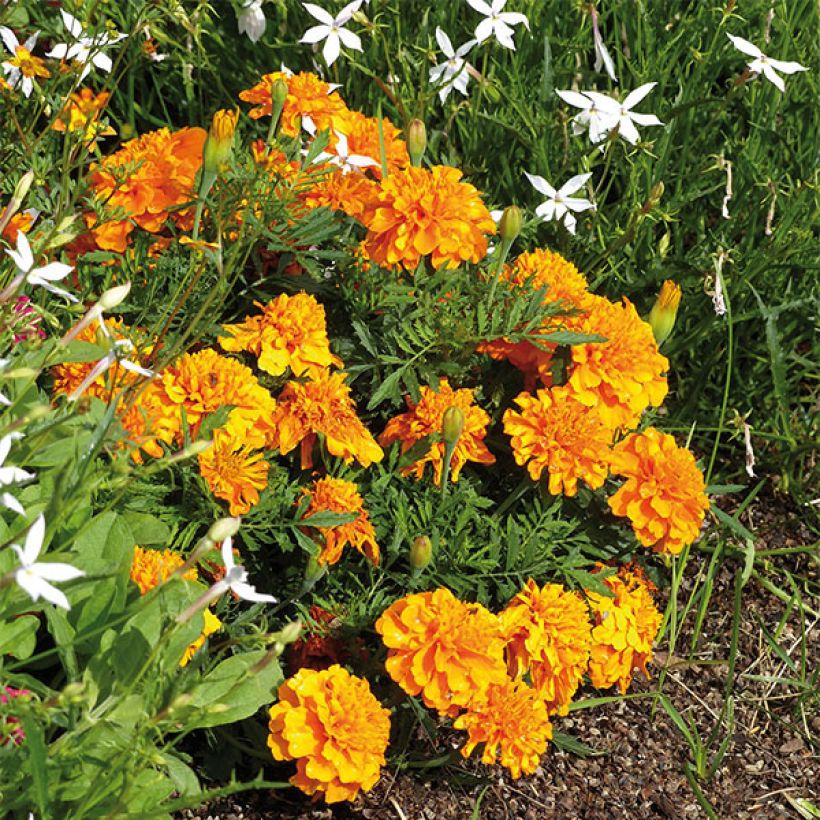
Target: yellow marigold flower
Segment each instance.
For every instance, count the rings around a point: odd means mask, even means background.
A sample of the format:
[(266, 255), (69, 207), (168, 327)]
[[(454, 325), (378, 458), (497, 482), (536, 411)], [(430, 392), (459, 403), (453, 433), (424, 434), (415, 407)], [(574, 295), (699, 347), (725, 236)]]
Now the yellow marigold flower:
[(51, 76), (49, 71), (45, 66), (45, 61), (41, 58), (33, 56), (28, 48), (23, 45), (18, 44), (15, 49), (12, 57), (2, 63), (4, 67), (16, 68), (24, 78), (33, 78), (38, 77), (47, 78)]
[(208, 348), (195, 353), (183, 355), (177, 362), (163, 370), (156, 383), (158, 387), (158, 401), (166, 418), (175, 425), (178, 441), (183, 442), (180, 412), (184, 410), (191, 437), (196, 439), (202, 420), (226, 405), (234, 406), (223, 428), (250, 449), (264, 448), (271, 431), (271, 418), (277, 405), (268, 391), (261, 386), (250, 369), (236, 360), (222, 356), (215, 350)]
[(576, 495), (578, 479), (583, 480), (592, 490), (602, 486), (608, 473), (609, 450), (612, 440), (612, 430), (605, 425), (596, 412), (579, 403), (564, 387), (538, 390), (535, 396), (523, 392), (514, 399), (522, 411), (506, 410), (503, 417), (504, 431), (511, 436), (511, 443), (516, 463), (527, 468), (532, 480), (538, 480), (545, 468), (549, 473), (548, 491), (555, 495), (563, 492), (568, 496)]
[(544, 702), (549, 713), (566, 714), (571, 700), (579, 686), (587, 667), (591, 642), (591, 628), (586, 605), (579, 595), (566, 590), (559, 584), (548, 584), (540, 588), (531, 578), (499, 616), (506, 645), (508, 670), (511, 677), (518, 678), (529, 672), (533, 687)]
[[(180, 554), (168, 549), (164, 550), (145, 549), (135, 545), (130, 574), (131, 579), (139, 588), (142, 595), (169, 579), (186, 561)], [(186, 580), (194, 581), (198, 580), (197, 568), (191, 568), (184, 573), (182, 577)]]
[(446, 446), (442, 434), (442, 425), (445, 412), (451, 407), (457, 407), (464, 414), (464, 427), (451, 457), (451, 481), (457, 481), (462, 467), (469, 461), (492, 465), (496, 460), (483, 442), (490, 419), (486, 412), (474, 403), (473, 390), (466, 388), (453, 390), (446, 378), (441, 378), (438, 392), (424, 385), (420, 389), (420, 402), (416, 405), (407, 397), (408, 411), (390, 420), (379, 438), (381, 446), (387, 446), (397, 440), (401, 441), (402, 454), (426, 436), (434, 437), (426, 454), (402, 470), (404, 475), (414, 474), (419, 481), (423, 475), (426, 464), (431, 463), (433, 467), (435, 484), (440, 486)]
[(668, 390), (665, 374), (669, 366), (668, 360), (660, 354), (650, 326), (639, 317), (633, 305), (626, 299), (622, 303), (613, 303), (602, 297), (590, 296), (586, 306), (588, 310), (584, 316), (566, 319), (568, 329), (587, 334), (595, 334), (605, 337), (606, 341), (575, 345), (570, 348), (572, 362), (567, 386), (579, 402), (590, 408), (596, 408), (603, 421), (613, 429), (635, 427), (647, 406), (660, 406)]
[(328, 173), (301, 195), (301, 199), (309, 208), (327, 207), (336, 211), (340, 211), (361, 222), (366, 209), (378, 197), (379, 184), (361, 174), (344, 172), (332, 165), (328, 169)]
[(194, 642), (187, 647), (180, 661), (179, 666), (184, 667), (187, 665), (196, 653), (204, 644), (207, 638), (221, 628), (222, 624), (221, 620), (206, 607), (203, 611), (204, 624), (202, 633)]
[(375, 627), (388, 649), (386, 668), (391, 677), (404, 691), (413, 696), (421, 694), (424, 702), (428, 707), (452, 717), (475, 700), (482, 698), (490, 685), (503, 683), (506, 677), (503, 649), (504, 645), (498, 618), (479, 604), (467, 604), (458, 600), (444, 587), (434, 591), (408, 595), (392, 604), (376, 622)]
[(552, 728), (545, 704), (532, 689), (523, 682), (507, 679), (504, 683), (491, 685), (487, 690), (485, 698), (471, 704), (468, 711), (458, 717), (453, 724), (454, 728), (468, 731), (468, 740), (460, 753), (467, 759), (478, 744), (485, 743), (481, 761), (489, 765), (499, 762), (510, 771), (513, 778), (518, 779), (522, 773), (531, 774), (536, 770), (552, 736)]
[(301, 292), (292, 296), (282, 294), (263, 306), (259, 303), (255, 303), (263, 313), (246, 317), (243, 323), (225, 325), (224, 329), (229, 335), (218, 338), (220, 345), (227, 351), (248, 351), (257, 356), (259, 368), (274, 376), (279, 376), (289, 368), (296, 377), (306, 376), (312, 379), (319, 377), (324, 370), (331, 366), (342, 367), (342, 361), (331, 353), (327, 333), (324, 307), (311, 295)]
[(375, 538), (375, 533), (364, 506), (364, 501), (355, 484), (345, 480), (328, 476), (314, 482), (310, 489), (305, 488), (302, 492), (310, 498), (310, 502), (303, 516), (304, 519), (318, 512), (357, 513), (357, 518), (352, 522), (331, 527), (320, 527), (316, 528), (325, 542), (318, 560), (320, 564), (334, 564), (338, 562), (345, 546), (349, 544), (369, 559), (376, 566), (380, 561), (380, 551)]
[(312, 73), (304, 72), (289, 76), (280, 71), (263, 76), (255, 86), (239, 93), (240, 100), (258, 105), (249, 112), (251, 118), (256, 119), (272, 115), (272, 86), (279, 79), (287, 84), (288, 92), (280, 118), (280, 129), (285, 135), (293, 137), (300, 135), (302, 117), (309, 116), (318, 130), (340, 130), (349, 111), (344, 101), (329, 85)]
[(318, 435), (323, 434), (327, 451), (332, 455), (343, 458), (346, 464), (355, 459), (364, 467), (381, 460), (385, 454), (356, 415), (356, 409), (343, 373), (331, 373), (327, 370), (314, 380), (303, 384), (295, 381), (288, 382), (279, 397), (277, 407), (270, 420), (271, 435), (270, 446), (285, 455), (301, 444), (300, 453), (302, 469), (309, 469), (313, 465), (312, 451)]
[(222, 429), (217, 429), (214, 433), (213, 445), (198, 457), (200, 472), (215, 497), (228, 502), (230, 515), (235, 516), (247, 513), (259, 500), (259, 494), (267, 485), (269, 465), (264, 459), (263, 454), (245, 445), (243, 440)]
[(634, 669), (640, 669), (648, 680), (647, 662), (651, 660), (653, 642), (661, 623), (661, 614), (656, 607), (651, 596), (651, 586), (640, 573), (623, 570), (618, 575), (605, 578), (604, 582), (615, 595), (611, 598), (587, 590), (587, 595), (594, 619), (591, 650), (588, 673), (592, 683), (596, 688), (605, 689), (617, 683), (621, 692), (625, 694), (631, 682)]
[(496, 233), (496, 227), (476, 188), (461, 181), (462, 171), (444, 166), (434, 166), (430, 169), (411, 167), (392, 173), (382, 181), (377, 197), (368, 207), (361, 220), (368, 229), (364, 247), (370, 259), (383, 267), (399, 265), (412, 272), (423, 257), (429, 256), (434, 268), (447, 267), (454, 268), (466, 261), (478, 262), (487, 255), (487, 235)]
[(268, 745), (275, 760), (297, 760), (297, 773), (289, 781), (309, 796), (321, 791), (327, 803), (354, 800), (360, 790), (369, 791), (379, 779), (390, 734), (389, 712), (382, 707), (371, 691), (367, 681), (353, 676), (337, 663), (322, 671), (303, 668), (281, 685), (278, 693), (279, 701), (270, 708)]
[(705, 492), (704, 478), (691, 452), (675, 443), (674, 437), (651, 427), (641, 433), (630, 435), (613, 448), (610, 458), (610, 467), (613, 474), (625, 477), (628, 481), (607, 501), (614, 514), (630, 518), (636, 536), (641, 543), (657, 552), (676, 554), (698, 537), (709, 502)]
[(99, 122), (99, 118), (106, 106), (110, 97), (109, 92), (102, 92), (96, 95), (89, 87), (84, 87), (77, 92), (70, 94), (68, 101), (53, 124), (51, 129), (62, 132), (71, 132), (82, 131), (84, 140), (88, 142), (94, 141), (98, 137), (116, 134), (115, 129)]

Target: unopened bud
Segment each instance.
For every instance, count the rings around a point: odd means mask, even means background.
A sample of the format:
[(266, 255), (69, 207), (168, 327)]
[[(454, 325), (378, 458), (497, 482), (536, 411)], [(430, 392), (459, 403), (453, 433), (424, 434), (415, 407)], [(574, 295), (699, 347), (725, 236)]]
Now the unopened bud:
[(201, 439), (191, 443), (182, 449), (172, 455), (167, 459), (168, 463), (174, 463), (188, 459), (199, 455), (210, 449), (213, 445), (213, 440)]
[(413, 166), (419, 166), (426, 149), (427, 139), (426, 128), (424, 122), (419, 119), (413, 119), (408, 126), (407, 139), (407, 146)]
[(272, 85), (271, 94), (273, 104), (279, 106), (284, 106), (289, 92), (287, 81), (279, 77)]
[(207, 172), (214, 174), (218, 173), (220, 169), (230, 158), (232, 152), (233, 140), (238, 117), (238, 110), (230, 111), (222, 108), (214, 114), (203, 151), (203, 169)]
[(303, 588), (307, 590), (311, 589), (327, 572), (327, 566), (319, 561), (316, 557), (310, 555), (306, 566), (303, 581)]
[(113, 287), (103, 292), (99, 299), (97, 304), (102, 311), (109, 311), (121, 304), (128, 295), (131, 288), (131, 282), (126, 282), (125, 284)]
[(663, 235), (659, 241), (658, 246), (658, 252), (661, 258), (665, 258), (668, 253), (671, 239), (669, 232), (667, 230)]
[(665, 189), (664, 183), (660, 180), (652, 187), (648, 198), (640, 210), (645, 214), (655, 209), (660, 202)]
[(218, 520), (212, 524), (208, 531), (208, 536), (214, 543), (220, 543), (229, 537), (233, 536), (239, 531), (241, 523), (241, 518), (237, 517), (227, 517)]
[(279, 632), (279, 639), (284, 644), (292, 643), (298, 639), (303, 629), (303, 624), (299, 621), (293, 621), (285, 625)]
[(450, 405), (444, 412), (442, 419), (442, 435), (445, 445), (452, 447), (457, 443), (463, 431), (465, 422), (464, 413), (458, 406)]
[(23, 202), (31, 187), (35, 178), (35, 174), (33, 170), (29, 170), (22, 176), (15, 186), (9, 206), (13, 208), (14, 211), (18, 210), (20, 206)]
[(666, 280), (663, 284), (656, 300), (651, 310), (648, 320), (652, 328), (657, 344), (660, 345), (666, 340), (673, 330), (681, 297), (681, 287), (671, 280)]
[(519, 207), (513, 205), (505, 208), (501, 217), (499, 225), (499, 229), (501, 240), (507, 243), (512, 243), (519, 234), (521, 229), (522, 221), (522, 213)]
[(414, 571), (419, 572), (425, 569), (431, 561), (433, 548), (431, 539), (426, 535), (420, 535), (415, 538), (411, 546), (409, 557), (409, 563)]

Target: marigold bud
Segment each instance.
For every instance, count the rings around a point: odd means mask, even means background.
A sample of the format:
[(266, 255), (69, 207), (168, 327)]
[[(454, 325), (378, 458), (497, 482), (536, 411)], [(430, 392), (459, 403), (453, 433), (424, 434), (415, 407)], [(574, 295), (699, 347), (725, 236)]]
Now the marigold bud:
[(220, 543), (227, 538), (235, 535), (240, 530), (241, 520), (239, 517), (227, 517), (218, 520), (212, 524), (208, 531), (208, 536), (214, 543)]
[(35, 174), (33, 170), (28, 170), (20, 179), (15, 186), (10, 203), (14, 211), (19, 209), (30, 189), (35, 178)]
[(458, 441), (464, 429), (465, 420), (463, 411), (457, 406), (451, 404), (444, 412), (442, 419), (442, 434), (445, 445), (454, 446)]
[(519, 234), (521, 229), (522, 221), (522, 213), (519, 207), (513, 205), (505, 208), (501, 217), (499, 225), (499, 230), (502, 241), (512, 243)]
[(272, 84), (271, 94), (273, 105), (284, 106), (289, 91), (287, 82), (283, 79), (279, 78)]
[(432, 542), (428, 535), (420, 535), (415, 538), (411, 546), (409, 557), (409, 562), (412, 568), (416, 572), (420, 572), (428, 566), (432, 558)]
[(238, 118), (238, 110), (232, 111), (221, 109), (214, 114), (212, 122), (203, 151), (203, 169), (212, 173), (217, 173), (221, 167), (229, 160), (232, 151), (233, 139)]
[(663, 284), (656, 300), (651, 310), (648, 320), (652, 328), (657, 344), (660, 345), (666, 340), (673, 330), (681, 297), (681, 287), (671, 280), (666, 280)]
[(426, 128), (424, 122), (419, 119), (413, 119), (408, 126), (407, 137), (407, 145), (413, 166), (419, 166), (422, 158), (426, 149), (427, 139)]
[(103, 292), (100, 297), (97, 304), (102, 311), (109, 311), (121, 304), (128, 295), (131, 288), (131, 282), (126, 282), (125, 284), (111, 288)]

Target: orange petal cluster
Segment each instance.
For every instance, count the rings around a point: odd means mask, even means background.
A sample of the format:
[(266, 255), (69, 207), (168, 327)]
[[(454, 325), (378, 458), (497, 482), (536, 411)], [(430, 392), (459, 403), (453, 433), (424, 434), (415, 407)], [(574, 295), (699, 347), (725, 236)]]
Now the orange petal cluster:
[(630, 435), (614, 447), (610, 456), (610, 467), (613, 474), (625, 477), (627, 482), (607, 501), (614, 514), (630, 518), (636, 536), (641, 543), (657, 552), (676, 554), (698, 537), (709, 502), (705, 492), (704, 478), (691, 451), (677, 446), (674, 437), (651, 427), (642, 432)]
[(243, 323), (225, 325), (224, 329), (229, 335), (218, 338), (223, 350), (234, 352), (246, 350), (257, 356), (259, 368), (274, 376), (282, 375), (289, 368), (295, 377), (307, 376), (312, 379), (317, 378), (328, 366), (342, 366), (342, 361), (331, 353), (327, 333), (324, 307), (311, 295), (300, 292), (291, 296), (283, 293), (265, 305), (254, 303), (262, 309), (262, 313), (246, 317)]
[(651, 327), (639, 317), (633, 305), (626, 298), (622, 303), (613, 303), (603, 297), (589, 296), (585, 306), (587, 311), (584, 315), (566, 320), (568, 329), (586, 334), (604, 336), (606, 341), (574, 345), (569, 349), (572, 361), (567, 387), (580, 403), (594, 409), (612, 430), (619, 428), (630, 429), (636, 426), (644, 410), (649, 406), (660, 406), (668, 390), (665, 374), (669, 367), (669, 362), (658, 350)]
[(475, 699), (480, 699), (491, 685), (503, 683), (506, 678), (502, 636), (498, 618), (480, 605), (461, 602), (445, 587), (434, 591), (412, 594), (393, 603), (376, 622), (375, 627), (388, 649), (386, 668), (392, 679), (410, 695), (421, 695), (425, 704), (445, 715), (454, 716)]
[(73, 132), (82, 131), (84, 142), (90, 142), (101, 136), (113, 135), (117, 132), (111, 127), (99, 122), (100, 117), (108, 102), (110, 95), (107, 91), (96, 94), (88, 87), (83, 87), (78, 92), (70, 94), (68, 101), (53, 124), (51, 129), (62, 132)]
[(185, 667), (190, 661), (196, 653), (204, 644), (207, 638), (216, 632), (221, 628), (222, 624), (221, 620), (206, 607), (203, 611), (203, 630), (200, 636), (193, 641), (185, 650), (179, 664), (180, 667)]
[(586, 593), (594, 618), (591, 651), (588, 671), (591, 683), (597, 688), (604, 689), (617, 683), (621, 692), (625, 694), (631, 682), (634, 669), (640, 669), (648, 680), (649, 676), (646, 665), (652, 656), (652, 645), (662, 620), (651, 596), (651, 584), (638, 572), (622, 569), (618, 575), (605, 578), (604, 583), (612, 592), (614, 597), (607, 597), (590, 591)]
[(356, 513), (357, 517), (351, 522), (330, 527), (320, 527), (316, 528), (324, 543), (319, 559), (319, 564), (334, 564), (338, 562), (345, 546), (350, 545), (368, 558), (374, 565), (378, 565), (380, 560), (380, 551), (375, 538), (375, 533), (364, 506), (364, 501), (354, 483), (341, 479), (328, 476), (314, 482), (311, 488), (303, 490), (303, 495), (309, 496), (310, 502), (303, 516), (303, 519), (320, 512)]
[(511, 677), (517, 678), (529, 673), (534, 688), (550, 713), (566, 714), (571, 700), (579, 686), (587, 667), (591, 642), (591, 627), (585, 602), (577, 594), (566, 590), (559, 584), (547, 584), (541, 588), (530, 578), (525, 586), (499, 615), (506, 646), (508, 670)]
[(517, 779), (523, 774), (531, 774), (535, 771), (552, 735), (552, 728), (545, 705), (537, 693), (523, 682), (508, 679), (502, 683), (491, 685), (487, 690), (484, 698), (471, 704), (468, 710), (454, 721), (453, 728), (468, 731), (468, 740), (460, 752), (466, 759), (478, 744), (485, 743), (481, 759), (484, 764), (492, 765), (497, 761), (511, 772), (512, 778)]
[(112, 215), (111, 220), (98, 224), (95, 214), (87, 214), (86, 221), (98, 246), (104, 250), (125, 251), (128, 237), (136, 225), (152, 233), (159, 232), (169, 217), (181, 228), (186, 230), (192, 226), (193, 208), (178, 208), (193, 200), (195, 180), (202, 163), (202, 151), (207, 134), (202, 128), (185, 128), (175, 132), (162, 128), (125, 143), (120, 150), (91, 166), (89, 180), (94, 195)]
[(454, 268), (467, 261), (478, 262), (487, 255), (487, 235), (496, 233), (496, 227), (476, 188), (461, 181), (462, 171), (451, 167), (434, 166), (430, 169), (411, 166), (391, 174), (382, 180), (375, 200), (369, 204), (361, 220), (368, 230), (364, 248), (370, 260), (386, 268), (399, 265), (410, 271), (415, 269), (422, 258), (429, 257), (432, 266), (437, 269), (443, 266)]
[(443, 415), (450, 406), (458, 407), (464, 414), (464, 427), (451, 457), (451, 481), (457, 481), (462, 468), (469, 461), (490, 465), (496, 460), (483, 442), (490, 419), (485, 411), (474, 403), (473, 390), (465, 388), (453, 390), (447, 379), (440, 379), (438, 392), (424, 385), (420, 389), (420, 402), (416, 405), (407, 397), (408, 411), (390, 420), (379, 438), (379, 443), (385, 447), (396, 441), (400, 441), (402, 454), (426, 437), (432, 437), (428, 451), (412, 464), (402, 469), (404, 475), (414, 474), (418, 480), (422, 478), (426, 464), (433, 464), (435, 485), (440, 485), (445, 453), (445, 444), (441, 437)]
[(366, 680), (352, 676), (341, 666), (335, 664), (324, 671), (303, 668), (281, 685), (278, 692), (279, 702), (270, 708), (268, 745), (275, 760), (296, 760), (297, 772), (289, 781), (307, 794), (322, 793), (327, 803), (353, 800), (361, 790), (369, 791), (379, 779), (389, 738), (390, 726), (389, 712), (381, 706), (372, 693)]
[(310, 208), (327, 207), (333, 210), (342, 212), (355, 219), (361, 221), (368, 206), (374, 199), (378, 191), (378, 183), (360, 173), (344, 173), (334, 166), (329, 166), (326, 173), (301, 196), (301, 200)]
[(549, 474), (548, 485), (549, 492), (556, 495), (562, 492), (569, 496), (576, 495), (578, 481), (583, 480), (592, 490), (602, 486), (608, 473), (609, 448), (612, 441), (612, 431), (597, 414), (579, 402), (563, 387), (537, 390), (535, 397), (525, 392), (518, 395), (515, 400), (522, 412), (507, 409), (503, 415), (504, 430), (510, 436), (514, 457), (518, 465), (526, 465), (532, 480), (538, 480), (545, 468)]
[(332, 455), (343, 458), (349, 464), (354, 458), (364, 467), (381, 460), (384, 453), (357, 416), (356, 409), (343, 373), (326, 371), (314, 380), (303, 384), (295, 381), (288, 382), (280, 394), (277, 407), (270, 419), (271, 436), (269, 445), (285, 455), (301, 444), (301, 467), (308, 470), (313, 465), (312, 450), (319, 434), (323, 436), (327, 451)]
[[(130, 574), (130, 578), (139, 588), (141, 594), (145, 594), (150, 590), (169, 579), (178, 569), (184, 565), (185, 560), (180, 554), (168, 549), (164, 550), (146, 549), (135, 545)], [(186, 580), (194, 581), (198, 580), (198, 574), (196, 568), (191, 568), (184, 573), (182, 577)]]

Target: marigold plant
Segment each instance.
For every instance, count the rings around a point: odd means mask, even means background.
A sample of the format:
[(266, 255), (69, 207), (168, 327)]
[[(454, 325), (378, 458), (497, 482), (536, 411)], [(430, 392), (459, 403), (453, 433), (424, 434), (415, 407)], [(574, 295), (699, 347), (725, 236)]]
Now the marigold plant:
[(530, 578), (524, 587), (499, 615), (506, 646), (507, 665), (511, 677), (518, 678), (528, 673), (534, 688), (544, 702), (549, 713), (566, 714), (572, 698), (579, 686), (587, 667), (591, 642), (591, 627), (585, 602), (576, 593), (566, 590), (559, 584), (547, 584), (541, 588)]
[(709, 504), (703, 476), (691, 451), (678, 446), (672, 436), (651, 427), (642, 432), (630, 435), (614, 447), (610, 456), (610, 466), (613, 474), (625, 477), (627, 482), (607, 501), (614, 514), (630, 518), (636, 536), (641, 543), (657, 552), (676, 554), (698, 537)]
[(646, 665), (652, 656), (652, 645), (663, 618), (655, 605), (651, 595), (652, 586), (639, 572), (623, 568), (618, 574), (605, 578), (604, 583), (612, 592), (614, 597), (609, 597), (590, 591), (586, 593), (593, 615), (594, 622), (588, 672), (592, 685), (603, 690), (617, 683), (621, 692), (625, 694), (631, 682), (634, 670), (639, 668), (648, 680), (649, 676)]
[(460, 752), (466, 759), (478, 744), (484, 744), (481, 761), (489, 765), (498, 762), (510, 771), (512, 777), (517, 780), (522, 774), (531, 774), (536, 770), (552, 736), (552, 728), (545, 703), (534, 690), (520, 680), (515, 681), (508, 679), (500, 684), (493, 684), (488, 688), (484, 697), (473, 702), (467, 710), (454, 721), (453, 728), (468, 731), (468, 740)]
[[(135, 546), (130, 573), (130, 578), (139, 588), (141, 595), (145, 593), (168, 580), (172, 575), (184, 565), (186, 559), (178, 553), (170, 550), (145, 549), (139, 546)], [(196, 568), (187, 569), (182, 576), (185, 580), (195, 581), (199, 578)]]
[(510, 435), (514, 458), (520, 466), (526, 465), (532, 480), (539, 480), (543, 471), (547, 470), (549, 492), (556, 495), (562, 492), (569, 496), (576, 495), (578, 481), (583, 480), (592, 490), (602, 486), (608, 473), (609, 448), (612, 441), (612, 431), (594, 411), (584, 406), (565, 388), (539, 389), (534, 396), (523, 392), (515, 400), (521, 412), (509, 408), (503, 415), (504, 431)]
[(368, 558), (374, 565), (378, 565), (380, 560), (380, 552), (375, 536), (375, 532), (364, 507), (364, 501), (354, 483), (330, 476), (326, 476), (314, 482), (311, 488), (304, 488), (302, 493), (310, 498), (309, 504), (302, 517), (306, 518), (318, 512), (356, 513), (356, 518), (351, 522), (330, 527), (317, 527), (319, 535), (324, 542), (318, 559), (321, 564), (334, 564), (338, 562), (345, 546), (350, 545)]
[(412, 594), (398, 600), (382, 613), (374, 626), (388, 648), (386, 667), (392, 679), (410, 695), (420, 695), (427, 706), (452, 717), (475, 699), (480, 699), (490, 685), (503, 683), (506, 677), (501, 630), (498, 618), (480, 605), (461, 602), (445, 587), (434, 591)]
[(441, 436), (443, 415), (449, 407), (458, 407), (464, 415), (464, 426), (451, 456), (451, 481), (457, 481), (463, 466), (469, 461), (487, 465), (495, 462), (495, 458), (483, 442), (491, 418), (485, 411), (474, 403), (473, 390), (467, 388), (453, 389), (447, 379), (440, 379), (437, 391), (424, 385), (420, 389), (420, 401), (416, 405), (407, 397), (408, 411), (390, 420), (379, 438), (379, 443), (385, 447), (396, 441), (400, 441), (402, 454), (425, 437), (432, 437), (428, 451), (412, 464), (402, 469), (404, 475), (414, 474), (420, 480), (428, 463), (433, 467), (435, 484), (440, 486), (446, 446)]
[(410, 271), (415, 269), (422, 258), (429, 257), (432, 266), (437, 269), (443, 266), (454, 268), (467, 261), (478, 262), (487, 254), (487, 236), (496, 233), (495, 225), (475, 186), (461, 181), (462, 171), (444, 166), (434, 166), (430, 169), (411, 167), (391, 174), (382, 181), (376, 198), (368, 206), (361, 221), (369, 231), (363, 248), (371, 260), (384, 267), (399, 265)]
[(390, 732), (389, 712), (380, 705), (365, 680), (353, 676), (338, 664), (323, 671), (303, 669), (280, 685), (278, 693), (279, 701), (270, 708), (268, 745), (275, 760), (296, 760), (297, 772), (289, 781), (308, 795), (320, 792), (328, 803), (353, 800), (361, 790), (369, 791), (379, 779)]

